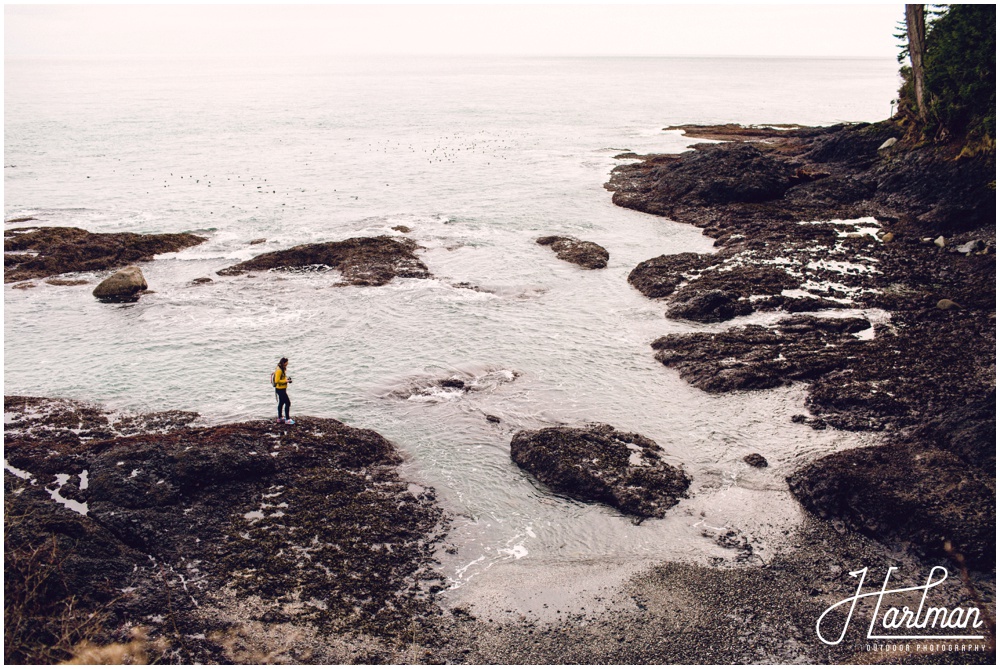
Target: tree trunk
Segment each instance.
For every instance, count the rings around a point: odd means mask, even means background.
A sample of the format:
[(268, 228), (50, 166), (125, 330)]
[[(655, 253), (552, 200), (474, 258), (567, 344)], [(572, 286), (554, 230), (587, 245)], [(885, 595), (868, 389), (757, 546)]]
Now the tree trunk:
[(926, 122), (927, 116), (925, 97), (925, 75), (924, 71), (925, 35), (924, 5), (918, 5), (906, 4), (905, 11), (909, 54), (911, 62), (918, 116), (921, 122)]

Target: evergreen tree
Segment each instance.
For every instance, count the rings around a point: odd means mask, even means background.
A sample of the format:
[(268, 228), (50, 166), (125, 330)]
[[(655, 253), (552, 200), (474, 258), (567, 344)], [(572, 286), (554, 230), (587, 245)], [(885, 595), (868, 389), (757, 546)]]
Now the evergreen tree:
[[(947, 5), (938, 7), (928, 15), (923, 66), (925, 79), (924, 96), (926, 115), (921, 120), (916, 92), (916, 84), (913, 69), (905, 66), (901, 69), (904, 82), (900, 92), (900, 114), (911, 121), (913, 130), (923, 136), (941, 141), (957, 138), (966, 144), (989, 148), (995, 147), (995, 103), (996, 5)], [(908, 40), (899, 59), (911, 54), (912, 40)]]

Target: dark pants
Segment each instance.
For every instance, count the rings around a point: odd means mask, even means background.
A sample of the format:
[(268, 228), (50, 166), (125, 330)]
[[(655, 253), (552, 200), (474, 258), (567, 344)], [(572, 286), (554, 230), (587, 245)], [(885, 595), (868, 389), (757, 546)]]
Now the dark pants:
[(284, 407), (284, 415), (286, 419), (289, 418), (290, 404), (290, 400), (287, 394), (287, 389), (276, 389), (276, 393), (278, 401), (278, 418), (281, 418), (282, 414), (282, 407)]

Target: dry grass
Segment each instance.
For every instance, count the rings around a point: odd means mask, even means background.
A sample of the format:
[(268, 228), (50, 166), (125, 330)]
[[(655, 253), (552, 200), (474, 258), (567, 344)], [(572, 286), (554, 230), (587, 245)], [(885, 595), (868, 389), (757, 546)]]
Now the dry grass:
[(76, 597), (69, 592), (62, 569), (69, 552), (61, 548), (56, 536), (34, 537), (30, 529), (31, 513), (16, 510), (12, 494), (6, 494), (4, 504), (4, 663), (54, 664), (71, 657), (75, 646), (83, 640), (93, 638), (103, 629), (104, 617), (101, 612), (83, 610)]

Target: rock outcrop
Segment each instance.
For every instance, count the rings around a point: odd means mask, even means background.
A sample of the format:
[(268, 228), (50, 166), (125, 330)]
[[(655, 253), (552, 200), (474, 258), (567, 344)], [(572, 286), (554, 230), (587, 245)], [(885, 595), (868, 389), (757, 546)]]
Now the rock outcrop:
[(399, 237), (380, 236), (372, 238), (353, 238), (342, 241), (302, 245), (284, 250), (262, 254), (252, 259), (218, 271), (219, 275), (230, 276), (255, 271), (277, 270), (290, 271), (325, 271), (336, 269), (341, 273), (344, 285), (377, 286), (386, 284), (396, 277), (409, 278), (430, 278), (430, 272), (415, 254), (419, 247), (413, 240)]
[(714, 289), (686, 291), (672, 302), (666, 313), (668, 318), (683, 319), (704, 322), (719, 322), (729, 320), (737, 316), (750, 314), (753, 310), (749, 302), (739, 299), (739, 296), (727, 291)]
[(393, 446), (378, 434), (329, 419), (299, 417), (294, 427), (263, 421), (191, 428), (192, 413), (172, 412), (113, 420), (101, 408), (76, 402), (23, 397), (5, 397), (5, 519), (13, 531), (5, 537), (6, 565), (30, 566), (13, 559), (47, 545), (61, 566), (59, 580), (46, 595), (63, 606), (71, 594), (81, 615), (97, 614), (102, 623), (89, 640), (100, 643), (118, 640), (127, 628), (141, 624), (150, 637), (165, 639), (170, 653), (160, 659), (186, 663), (223, 661), (231, 627), (289, 622), (391, 639), (410, 630), (413, 622), (436, 611), (433, 594), (442, 588), (440, 577), (429, 568), (445, 522), (432, 490), (404, 482), (395, 468), (402, 461)]
[(827, 456), (795, 472), (788, 480), (791, 491), (806, 509), (825, 519), (837, 521), (854, 530), (888, 543), (910, 544), (926, 557), (941, 558), (961, 554), (972, 568), (987, 570), (996, 568), (996, 499), (995, 478), (996, 456), (996, 392), (930, 421), (912, 434), (878, 446), (844, 451)]
[[(716, 254), (663, 256), (640, 263), (628, 281), (650, 298), (666, 300), (669, 315), (711, 322), (752, 310), (811, 311), (836, 308), (882, 310), (872, 321), (794, 316), (770, 325), (749, 325), (718, 332), (668, 335), (652, 342), (656, 358), (709, 393), (764, 388), (797, 381), (808, 383), (807, 405), (814, 416), (792, 419), (819, 429), (894, 430), (898, 435), (882, 446), (837, 453), (805, 467), (789, 480), (806, 509), (887, 542), (913, 545), (926, 555), (943, 556), (945, 539), (972, 562), (984, 566), (995, 550), (995, 467), (956, 451), (958, 440), (944, 448), (935, 422), (964, 411), (969, 398), (989, 397), (995, 386), (995, 152), (956, 156), (948, 147), (887, 142), (900, 134), (892, 121), (881, 124), (781, 130), (733, 127), (685, 128), (690, 135), (736, 141), (695, 147), (694, 151), (672, 156), (652, 156), (616, 168), (608, 185), (616, 204), (699, 226), (716, 239)], [(995, 428), (992, 422), (974, 442), (994, 444)]]
[(601, 269), (606, 267), (609, 256), (608, 251), (596, 243), (580, 240), (572, 237), (558, 236), (544, 236), (536, 239), (537, 244), (551, 247), (559, 259), (576, 264), (585, 269)]
[(52, 276), (64, 273), (106, 271), (153, 259), (155, 255), (177, 251), (205, 242), (206, 238), (186, 233), (174, 234), (92, 233), (79, 228), (67, 227), (25, 227), (8, 229), (4, 234), (5, 266), (5, 283)]
[(653, 441), (641, 435), (621, 432), (606, 424), (593, 424), (583, 428), (556, 427), (517, 432), (511, 441), (511, 458), (520, 467), (557, 492), (581, 500), (605, 503), (625, 513), (641, 517), (661, 517), (684, 496), (691, 480), (681, 469), (668, 464), (661, 459), (662, 449)]
[(131, 302), (137, 300), (141, 292), (147, 290), (148, 286), (141, 269), (137, 266), (129, 266), (116, 272), (99, 283), (93, 291), (93, 295), (100, 300), (106, 302)]

